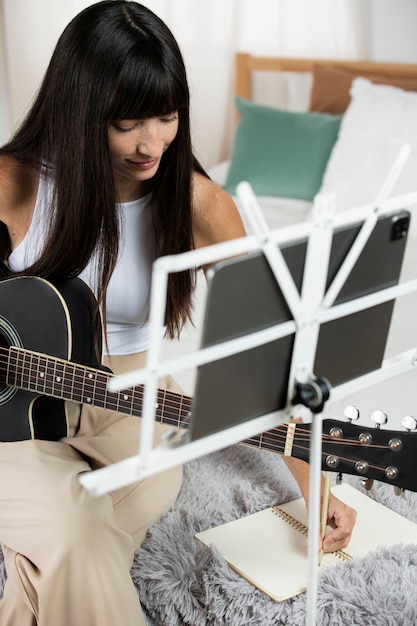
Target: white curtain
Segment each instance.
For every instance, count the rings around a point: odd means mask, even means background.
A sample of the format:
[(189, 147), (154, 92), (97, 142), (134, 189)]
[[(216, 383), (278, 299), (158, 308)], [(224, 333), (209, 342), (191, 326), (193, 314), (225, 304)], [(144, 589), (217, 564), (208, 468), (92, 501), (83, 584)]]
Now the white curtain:
[[(182, 49), (187, 66), (192, 96), (194, 147), (204, 166), (209, 167), (223, 159), (228, 153), (233, 132), (234, 55), (237, 50), (264, 55), (334, 58), (366, 58), (363, 7), (363, 0), (221, 0), (142, 0), (142, 2), (160, 16), (172, 30)], [(2, 39), (0, 49), (4, 51), (4, 59), (0, 58), (0, 85), (2, 96), (8, 106), (11, 127), (15, 126), (23, 116), (40, 81), (59, 34), (73, 16), (92, 2), (87, 0), (0, 0), (3, 27), (0, 31)], [(3, 125), (9, 122), (1, 104), (0, 113)]]
[(1, 4), (0, 6), (0, 144), (3, 144), (7, 139), (10, 133), (10, 129), (11, 125), (10, 121), (9, 108), (6, 83), (6, 70), (4, 38), (3, 17)]

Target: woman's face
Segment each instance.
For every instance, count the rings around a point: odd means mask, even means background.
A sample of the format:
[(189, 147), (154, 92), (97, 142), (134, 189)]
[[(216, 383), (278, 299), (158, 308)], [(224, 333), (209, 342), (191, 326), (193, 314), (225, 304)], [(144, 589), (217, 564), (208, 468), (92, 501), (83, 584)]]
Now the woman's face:
[(109, 147), (119, 202), (125, 202), (134, 200), (144, 195), (149, 191), (151, 186), (150, 182), (158, 170), (162, 156), (176, 136), (178, 129), (178, 112), (167, 115), (140, 120), (130, 120), (126, 119), (113, 121), (109, 124), (108, 133)]

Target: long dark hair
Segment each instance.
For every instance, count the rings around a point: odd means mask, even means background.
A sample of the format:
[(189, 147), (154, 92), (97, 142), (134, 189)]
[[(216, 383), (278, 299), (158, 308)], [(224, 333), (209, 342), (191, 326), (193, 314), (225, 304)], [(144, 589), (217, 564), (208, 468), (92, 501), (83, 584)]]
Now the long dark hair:
[[(95, 252), (99, 279), (98, 300), (103, 304), (107, 287), (118, 256), (119, 228), (116, 206), (117, 200), (109, 151), (107, 129), (111, 120), (130, 119), (144, 119), (178, 111), (179, 125), (177, 136), (163, 156), (152, 194), (152, 208), (157, 244), (154, 256), (178, 253), (193, 248), (192, 219), (192, 176), (194, 171), (204, 172), (192, 153), (189, 114), (189, 92), (184, 64), (180, 50), (170, 30), (153, 12), (136, 2), (123, 0), (104, 0), (85, 9), (70, 22), (59, 39), (38, 94), (28, 115), (14, 136), (0, 151), (30, 165), (49, 167), (54, 187), (50, 233), (41, 257), (23, 273), (49, 278), (60, 276), (72, 277), (80, 273)], [(183, 324), (190, 315), (195, 275), (193, 270), (169, 275), (166, 317), (168, 334), (172, 337), (178, 334)]]

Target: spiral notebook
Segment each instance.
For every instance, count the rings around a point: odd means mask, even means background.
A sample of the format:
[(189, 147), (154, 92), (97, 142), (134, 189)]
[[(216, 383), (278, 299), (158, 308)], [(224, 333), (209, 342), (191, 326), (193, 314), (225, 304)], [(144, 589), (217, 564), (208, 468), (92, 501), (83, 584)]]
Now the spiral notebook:
[[(196, 538), (208, 546), (214, 545), (223, 556), (231, 568), (274, 600), (280, 602), (306, 591), (308, 578), (307, 539), (307, 521), (308, 515), (304, 500), (301, 498), (279, 506), (272, 507), (196, 534)], [(379, 546), (391, 546), (397, 544), (417, 544), (417, 524), (405, 518), (347, 484), (341, 484), (332, 488), (332, 492), (341, 500), (357, 510), (357, 519), (350, 543), (346, 549), (337, 552), (324, 554), (319, 569), (319, 574), (331, 565), (366, 556)]]

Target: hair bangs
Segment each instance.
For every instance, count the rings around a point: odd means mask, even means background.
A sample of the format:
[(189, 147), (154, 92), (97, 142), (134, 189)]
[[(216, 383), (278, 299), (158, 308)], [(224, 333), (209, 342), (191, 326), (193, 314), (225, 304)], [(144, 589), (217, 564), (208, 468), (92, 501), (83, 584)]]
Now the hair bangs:
[(122, 67), (112, 99), (109, 105), (108, 120), (133, 119), (148, 119), (152, 117), (159, 117), (189, 107), (189, 93), (186, 81), (182, 80), (169, 68), (160, 63), (153, 62), (148, 58), (140, 58), (125, 63)]

